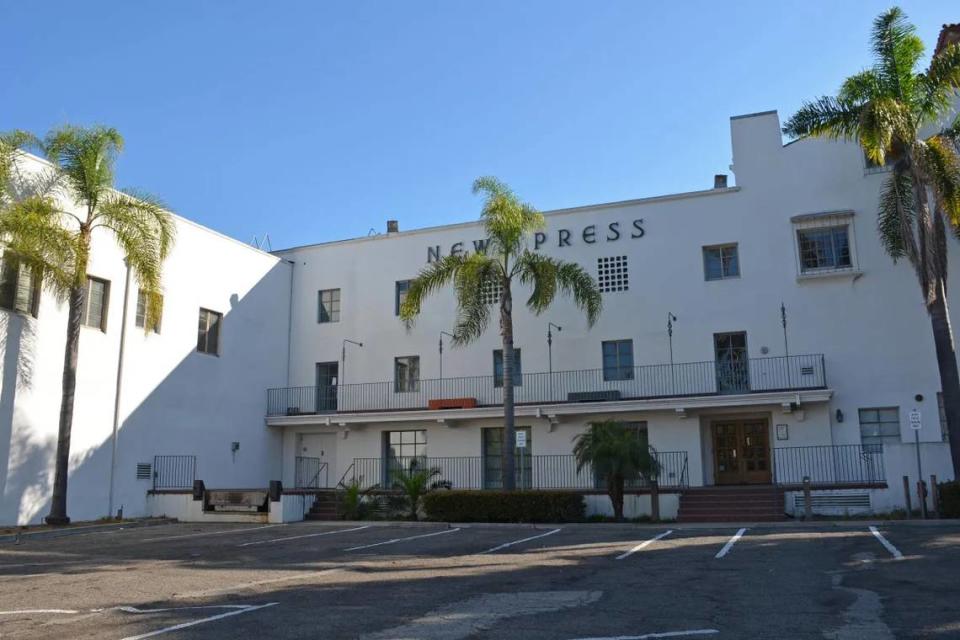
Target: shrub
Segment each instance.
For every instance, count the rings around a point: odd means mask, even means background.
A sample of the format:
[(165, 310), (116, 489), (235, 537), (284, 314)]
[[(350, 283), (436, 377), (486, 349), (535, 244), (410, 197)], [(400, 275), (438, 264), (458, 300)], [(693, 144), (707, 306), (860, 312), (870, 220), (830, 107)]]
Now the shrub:
[(424, 497), (423, 504), (427, 517), (432, 520), (452, 522), (537, 522), (572, 522), (585, 520), (585, 505), (582, 495), (574, 492), (554, 491), (446, 491), (430, 493)]
[(957, 481), (941, 482), (936, 486), (939, 493), (939, 499), (940, 517), (951, 518), (960, 518), (960, 482)]

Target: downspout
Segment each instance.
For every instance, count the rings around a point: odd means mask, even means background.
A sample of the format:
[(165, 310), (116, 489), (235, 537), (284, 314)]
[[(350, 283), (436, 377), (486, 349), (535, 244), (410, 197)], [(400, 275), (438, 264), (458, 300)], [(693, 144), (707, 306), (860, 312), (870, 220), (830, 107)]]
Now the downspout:
[(111, 444), (111, 459), (107, 518), (113, 517), (114, 511), (114, 492), (118, 434), (122, 385), (122, 378), (125, 347), (131, 278), (131, 265), (126, 261), (126, 271), (121, 328), (117, 369)]
[[(286, 385), (289, 389), (291, 382), (292, 324), (292, 315), (294, 295), (294, 273), (295, 261), (287, 259), (285, 260), (290, 266), (290, 278), (288, 308), (288, 323), (286, 373)], [(280, 441), (280, 478), (284, 478), (284, 445), (285, 435), (282, 431)]]

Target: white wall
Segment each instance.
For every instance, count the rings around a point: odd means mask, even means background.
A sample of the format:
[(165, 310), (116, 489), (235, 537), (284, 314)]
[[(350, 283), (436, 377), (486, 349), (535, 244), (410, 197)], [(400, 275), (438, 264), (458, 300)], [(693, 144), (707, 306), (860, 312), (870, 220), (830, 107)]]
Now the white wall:
[[(123, 506), (125, 516), (145, 514), (145, 493), (151, 481), (134, 479), (137, 462), (151, 462), (157, 454), (196, 454), (199, 477), (212, 487), (263, 486), (281, 475), (280, 435), (265, 428), (263, 419), (265, 389), (286, 377), (290, 267), (281, 260), (181, 218), (176, 218), (177, 242), (164, 267), (164, 307), (160, 334), (147, 334), (134, 326), (137, 292), (134, 282), (128, 303), (127, 334), (120, 414), (122, 422), (117, 452), (115, 509)], [(0, 523), (38, 522), (48, 511), (57, 436), (67, 308), (44, 292), (36, 320), (0, 310), (7, 331), (0, 405)], [(71, 457), (68, 512), (74, 520), (97, 518), (107, 514), (113, 416), (119, 346), (123, 312), (125, 265), (113, 238), (101, 229), (94, 234), (89, 274), (111, 281), (106, 331), (82, 327)], [(219, 357), (196, 352), (199, 307), (224, 313)], [(231, 456), (230, 443), (240, 441), (240, 452)]]

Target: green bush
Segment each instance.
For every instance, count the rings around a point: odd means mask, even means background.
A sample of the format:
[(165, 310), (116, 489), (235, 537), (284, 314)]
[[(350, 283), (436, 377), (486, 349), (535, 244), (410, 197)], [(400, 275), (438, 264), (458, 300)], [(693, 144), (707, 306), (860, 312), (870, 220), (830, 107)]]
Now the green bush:
[(427, 517), (432, 520), (451, 522), (514, 522), (544, 523), (584, 521), (585, 516), (585, 503), (581, 494), (573, 492), (555, 491), (446, 491), (430, 493), (423, 498), (423, 506)]
[(956, 481), (939, 483), (937, 486), (939, 493), (939, 507), (941, 512), (940, 516), (947, 518), (960, 518), (960, 482)]

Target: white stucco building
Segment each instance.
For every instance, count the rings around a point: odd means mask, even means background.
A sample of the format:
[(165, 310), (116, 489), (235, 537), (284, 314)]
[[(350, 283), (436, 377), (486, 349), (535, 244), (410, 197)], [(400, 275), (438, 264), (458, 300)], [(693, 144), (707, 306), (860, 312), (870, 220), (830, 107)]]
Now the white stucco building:
[[(776, 111), (731, 118), (733, 187), (719, 179), (713, 189), (546, 212), (547, 228), (529, 242), (538, 251), (580, 264), (597, 277), (604, 296), (604, 312), (592, 330), (571, 303), (561, 298), (540, 317), (515, 304), (515, 340), (522, 371), (516, 391), (518, 427), (527, 433), (518, 482), (532, 488), (597, 488), (591, 475), (574, 473), (571, 439), (593, 421), (610, 418), (631, 422), (661, 457), (664, 516), (676, 516), (681, 496), (703, 486), (753, 484), (791, 490), (807, 475), (819, 489), (823, 507), (884, 511), (904, 505), (903, 475), (918, 480), (911, 410), (923, 414), (919, 438), (924, 477), (952, 478), (949, 450), (938, 410), (939, 379), (930, 324), (910, 265), (891, 262), (876, 237), (876, 204), (885, 169), (868, 167), (857, 145), (814, 138), (783, 144)], [(321, 489), (355, 477), (367, 485), (387, 482), (391, 465), (423, 457), (458, 488), (497, 487), (502, 416), (497, 365), (500, 342), (495, 322), (479, 342), (453, 349), (447, 336), (456, 316), (452, 291), (430, 298), (416, 327), (408, 333), (396, 315), (405, 282), (438, 255), (479, 249), (484, 241), (480, 224), (464, 223), (298, 247), (267, 254), (178, 217), (178, 242), (165, 268), (165, 301), (159, 334), (138, 329), (136, 286), (125, 296), (126, 269), (111, 237), (96, 237), (90, 274), (107, 284), (100, 315), (82, 333), (68, 510), (74, 519), (97, 518), (109, 512), (111, 465), (115, 470), (113, 506), (129, 516), (150, 512), (147, 494), (154, 486), (188, 488), (195, 477), (217, 488), (265, 488), (272, 479), (286, 486)], [(19, 310), (0, 311), (4, 332), (0, 405), (0, 523), (38, 522), (49, 510), (67, 309), (43, 293), (35, 306), (0, 301)], [(960, 281), (960, 245), (951, 237), (953, 281)], [(113, 462), (114, 404), (119, 435)], [(118, 362), (124, 333), (124, 345), (118, 399)], [(641, 486), (634, 511), (646, 508)]]

